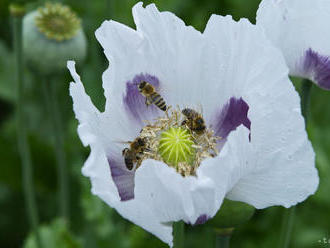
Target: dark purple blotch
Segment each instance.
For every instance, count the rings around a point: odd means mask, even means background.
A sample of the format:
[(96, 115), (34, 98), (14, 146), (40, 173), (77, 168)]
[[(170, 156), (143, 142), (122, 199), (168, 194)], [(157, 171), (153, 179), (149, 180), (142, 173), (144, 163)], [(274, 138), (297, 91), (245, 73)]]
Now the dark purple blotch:
[(304, 73), (305, 73), (311, 77), (310, 79), (316, 81), (316, 84), (320, 87), (326, 90), (330, 90), (330, 56), (324, 56), (315, 51), (310, 48), (306, 52), (304, 57), (303, 66)]
[(134, 182), (135, 170), (128, 170), (125, 165), (124, 160), (122, 157), (117, 157), (119, 158), (115, 159), (108, 158), (108, 161), (112, 178), (117, 188), (121, 201), (126, 201), (130, 200), (134, 198)]
[(209, 219), (208, 215), (204, 214), (203, 214), (199, 216), (193, 225), (193, 226), (198, 225), (205, 224)]
[(159, 80), (157, 77), (147, 74), (140, 73), (142, 74), (137, 75), (130, 81), (126, 82), (126, 91), (123, 97), (123, 101), (124, 103), (125, 109), (132, 118), (140, 124), (143, 124), (147, 117), (151, 118), (159, 114), (159, 110), (156, 106), (152, 105), (146, 106), (145, 97), (139, 92), (138, 88), (138, 84), (143, 81), (145, 81), (153, 85), (158, 90), (160, 86)]
[[(157, 77), (148, 74), (144, 74), (140, 73), (142, 74), (137, 75), (130, 81), (126, 82), (126, 91), (123, 98), (125, 109), (129, 114), (133, 120), (137, 121), (141, 126), (145, 123), (143, 121), (152, 118), (147, 118), (154, 116), (151, 114), (157, 114), (159, 110), (154, 106), (146, 106), (145, 101), (145, 97), (141, 95), (138, 89), (138, 84), (143, 81), (145, 81), (153, 85), (156, 89), (159, 88), (160, 83)], [(115, 184), (119, 194), (121, 201), (126, 201), (130, 200), (134, 198), (134, 185), (135, 169), (131, 170), (128, 170), (125, 164), (124, 158), (121, 156), (109, 156), (108, 161), (112, 178)]]
[(234, 130), (242, 124), (247, 128), (250, 129), (251, 123), (247, 116), (249, 108), (248, 104), (241, 98), (231, 97), (227, 103), (222, 107), (216, 115), (214, 122), (212, 126), (215, 132), (215, 136), (221, 137), (219, 144), (221, 147), (225, 143), (226, 139), (230, 132)]

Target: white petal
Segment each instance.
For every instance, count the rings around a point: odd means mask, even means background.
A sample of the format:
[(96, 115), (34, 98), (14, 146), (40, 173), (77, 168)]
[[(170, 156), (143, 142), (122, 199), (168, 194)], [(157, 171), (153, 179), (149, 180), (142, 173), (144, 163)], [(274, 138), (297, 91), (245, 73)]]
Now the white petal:
[(269, 90), (269, 85), (268, 81), (276, 81), (278, 78), (287, 73), (283, 59), (276, 49), (271, 48), (270, 42), (267, 41), (261, 29), (253, 25), (246, 19), (242, 19), (236, 23), (230, 15), (225, 17), (216, 15), (212, 15), (207, 24), (204, 34), (207, 38), (213, 50), (211, 58), (213, 66), (213, 72), (208, 80), (212, 82), (212, 88), (206, 103), (206, 120), (208, 115), (212, 116), (232, 97), (238, 98), (242, 97), (244, 101), (252, 93), (256, 93), (256, 89), (263, 94)]
[(122, 97), (122, 94), (125, 90), (126, 82), (133, 79), (135, 75), (139, 74), (146, 71), (147, 65), (144, 67), (139, 66), (144, 64), (143, 53), (141, 53), (142, 39), (136, 31), (124, 25), (114, 21), (105, 21), (97, 30), (95, 34), (97, 39), (103, 47), (106, 55), (109, 60), (111, 65), (105, 72), (103, 76), (103, 87), (105, 91), (106, 103), (106, 109), (110, 108), (108, 99), (118, 99)]
[[(208, 81), (209, 69), (209, 64), (213, 62), (208, 60), (208, 56), (213, 51), (207, 49), (208, 43), (202, 38), (202, 34), (191, 27), (186, 26), (181, 20), (171, 13), (167, 12), (159, 12), (153, 3), (145, 8), (142, 7), (142, 3), (137, 3), (133, 9), (133, 14), (137, 28), (137, 32), (121, 24), (116, 23), (112, 21), (103, 23), (101, 27), (96, 31), (96, 36), (105, 50), (106, 55), (110, 61), (111, 66), (106, 73), (104, 84), (106, 97), (120, 97), (125, 90), (126, 83), (134, 78), (134, 76), (145, 73), (158, 77), (160, 82), (160, 86), (157, 90), (164, 98), (168, 105), (194, 106), (201, 105), (208, 96), (210, 83)], [(199, 87), (201, 83), (206, 85), (203, 87)]]
[[(281, 205), (289, 207), (298, 203), (304, 200), (316, 191), (318, 184), (318, 176), (317, 171), (314, 166), (315, 162), (315, 155), (305, 132), (302, 119), (300, 116), (300, 111), (296, 109), (287, 110), (283, 109), (279, 106), (275, 109), (268, 112), (264, 109), (267, 105), (259, 108), (260, 112), (265, 114), (259, 114), (251, 110), (250, 116), (252, 120), (251, 131), (251, 142), (255, 151), (248, 155), (247, 160), (252, 165), (251, 170), (246, 172), (234, 187), (228, 196), (229, 199), (243, 201), (255, 206), (257, 208), (263, 208), (274, 205)], [(273, 99), (273, 104), (277, 104), (278, 100)], [(257, 120), (263, 117), (263, 121)], [(257, 118), (254, 120), (253, 115)], [(266, 103), (268, 99), (264, 99)], [(254, 110), (258, 111), (256, 107)]]
[[(78, 132), (81, 139), (85, 146), (90, 145), (91, 147), (91, 153), (82, 170), (84, 175), (91, 177), (92, 180), (93, 192), (96, 186), (99, 192), (101, 188), (108, 193), (111, 199), (118, 199), (114, 185), (111, 179), (109, 181), (109, 168), (107, 168), (107, 173), (102, 173), (105, 169), (102, 165), (103, 160), (105, 159), (104, 150), (102, 146), (102, 143), (99, 137), (100, 113), (92, 103), (90, 97), (86, 93), (83, 85), (78, 74), (76, 73), (75, 66), (75, 62), (69, 60), (68, 64), (68, 68), (75, 81), (70, 83), (70, 91), (73, 101), (74, 111), (79, 122)], [(108, 180), (101, 180), (106, 177)]]
[[(107, 180), (113, 184), (121, 184), (123, 180), (128, 185), (124, 185), (125, 189), (118, 189), (120, 193), (128, 187), (133, 189), (126, 189), (133, 193), (134, 187), (134, 173), (127, 170), (122, 157), (122, 151), (125, 146), (125, 144), (120, 143), (134, 140), (139, 131), (129, 125), (129, 122), (125, 115), (116, 108), (112, 107), (110, 111), (101, 114), (95, 107), (91, 101), (90, 97), (86, 93), (78, 75), (75, 70), (74, 61), (68, 62), (68, 67), (76, 83), (72, 82), (70, 88), (70, 93), (73, 99), (74, 109), (76, 116), (79, 121), (78, 133), (85, 146), (90, 144), (92, 152), (89, 158), (86, 162), (82, 170), (84, 175), (90, 177), (96, 184), (100, 183), (103, 190), (109, 187), (101, 185), (108, 185)], [(107, 165), (106, 168), (101, 168), (98, 161), (102, 158), (106, 160)], [(117, 197), (117, 187), (111, 187), (110, 192)], [(114, 164), (109, 161), (119, 161), (120, 163)], [(98, 154), (96, 159), (93, 155), (95, 153)], [(101, 170), (106, 170), (106, 173), (101, 173)], [(118, 174), (118, 170), (122, 170), (120, 174)], [(114, 181), (111, 180), (111, 174)], [(110, 172), (109, 168), (113, 169)], [(113, 168), (115, 164), (117, 167)]]
[[(306, 135), (303, 119), (301, 115), (299, 98), (287, 76), (288, 71), (282, 56), (277, 49), (273, 48), (264, 35), (260, 27), (251, 26), (246, 20), (241, 20), (238, 24), (232, 21), (230, 17), (211, 16), (204, 34), (218, 44), (219, 64), (224, 64), (223, 76), (224, 80), (218, 87), (222, 90), (222, 94), (229, 96), (241, 96), (249, 106), (248, 116), (251, 122), (251, 142), (254, 148), (250, 153), (246, 153), (246, 158), (242, 157), (242, 163), (248, 163), (250, 169), (240, 174), (241, 179), (229, 197), (241, 191), (240, 182), (245, 180), (262, 189), (264, 181), (273, 186), (264, 190), (264, 194), (256, 193), (251, 189), (250, 195), (245, 190), (239, 197), (231, 199), (245, 201), (258, 207), (264, 207), (274, 205), (280, 205), (289, 206), (301, 201), (315, 192), (318, 184), (318, 178), (314, 163), (314, 154)], [(273, 173), (286, 175), (285, 179), (270, 177)], [(242, 142), (237, 142), (237, 146), (243, 151), (247, 149)], [(307, 174), (310, 176), (303, 182), (298, 179)], [(251, 174), (259, 173), (261, 179), (257, 180)], [(227, 30), (228, 34), (216, 32), (218, 30)], [(292, 185), (289, 191), (284, 189), (288, 184)], [(306, 152), (305, 158), (300, 155), (302, 150)], [(243, 40), (245, 45), (239, 45)], [(278, 195), (275, 201), (273, 195)], [(283, 185), (284, 179), (288, 183)], [(276, 160), (273, 158), (276, 151)], [(230, 66), (234, 62), (236, 66)], [(277, 162), (277, 166), (272, 165)]]
[(89, 145), (92, 149), (89, 157), (86, 161), (82, 170), (84, 175), (90, 177), (92, 185), (92, 193), (97, 195), (102, 199), (110, 206), (114, 208), (124, 217), (149, 231), (171, 246), (172, 246), (172, 227), (167, 224), (163, 224), (159, 217), (157, 212), (153, 211), (148, 202), (138, 199), (125, 202), (120, 201), (117, 188), (111, 177), (108, 160), (109, 150), (111, 154), (117, 151), (121, 154), (122, 147), (118, 144), (119, 147), (116, 146), (116, 137), (120, 137), (124, 138), (130, 135), (131, 131), (125, 130), (125, 126), (120, 120), (123, 115), (116, 114), (112, 111), (110, 116), (114, 119), (109, 120), (109, 113), (100, 114), (91, 101), (89, 96), (85, 92), (79, 76), (75, 71), (74, 62), (70, 60), (68, 67), (75, 81), (70, 84), (70, 93), (73, 99), (74, 106), (74, 110), (79, 121), (79, 135), (85, 146)]
[[(315, 73), (319, 73), (319, 68), (306, 68), (305, 60), (307, 51), (311, 49), (321, 56), (327, 56), (330, 60), (330, 45), (329, 47), (330, 31), (328, 25), (330, 18), (330, 2), (326, 0), (316, 0), (312, 1), (308, 0), (263, 0), (260, 5), (257, 14), (257, 25), (262, 26), (269, 38), (283, 53), (290, 70), (291, 75), (299, 76), (308, 78), (314, 81), (324, 88), (330, 89), (330, 72), (327, 73), (327, 82), (322, 82)], [(330, 61), (326, 65), (329, 71), (330, 65)]]
[[(94, 192), (126, 218), (146, 229), (170, 245), (172, 241), (170, 222), (182, 219), (187, 222), (194, 224), (204, 216), (211, 217), (217, 212), (226, 194), (232, 199), (248, 202), (260, 208), (276, 204), (288, 206), (303, 200), (315, 191), (318, 181), (317, 173), (314, 166), (314, 155), (304, 129), (304, 122), (299, 109), (299, 98), (287, 77), (288, 69), (279, 50), (273, 47), (266, 38), (261, 28), (254, 26), (244, 19), (237, 23), (230, 17), (212, 16), (203, 34), (186, 25), (178, 18), (167, 12), (160, 13), (153, 4), (144, 8), (140, 2), (132, 9), (137, 31), (111, 21), (103, 24), (96, 34), (112, 66), (103, 74), (103, 85), (107, 99), (106, 112), (94, 114), (94, 108), (82, 87), (73, 87), (75, 108), (81, 126), (86, 126), (81, 139), (91, 146), (92, 152), (85, 166), (84, 173), (91, 178)], [(249, 106), (248, 116), (251, 123), (251, 142), (249, 138), (249, 130), (242, 126), (231, 132), (219, 156), (215, 158), (204, 160), (197, 172), (197, 177), (182, 177), (163, 163), (151, 160), (144, 161), (135, 174), (134, 191), (134, 199), (121, 202), (114, 181), (114, 175), (109, 169), (109, 159), (119, 157), (120, 162), (124, 163), (120, 153), (124, 146), (117, 144), (116, 140), (131, 140), (138, 136), (140, 126), (133, 124), (128, 114), (125, 98), (128, 82), (141, 73), (148, 74), (158, 77), (160, 84), (159, 92), (163, 95), (168, 104), (186, 106), (202, 104), (206, 121), (211, 120), (214, 113), (223, 107), (231, 97), (242, 98)], [(144, 118), (150, 116), (143, 113), (139, 117)], [(82, 85), (76, 76), (77, 85)], [(303, 182), (300, 178), (309, 175)]]
[(112, 180), (106, 155), (102, 147), (97, 145), (91, 145), (91, 153), (83, 168), (87, 167), (90, 169), (83, 169), (84, 175), (90, 177), (92, 185), (92, 193), (98, 196), (110, 206), (114, 208), (125, 218), (142, 227), (156, 236), (164, 242), (172, 246), (172, 225), (164, 223), (159, 219), (159, 213), (152, 208), (150, 203), (145, 201), (142, 199), (136, 199), (124, 202), (119, 199), (116, 187)]
[(183, 177), (172, 168), (159, 161), (150, 160), (146, 160), (138, 170), (136, 174), (135, 195), (137, 201), (147, 202), (158, 215), (162, 222), (167, 222), (183, 220), (187, 223), (194, 224), (200, 215), (213, 216), (217, 209), (215, 209), (215, 189), (213, 181), (208, 178), (203, 176), (193, 177)]
[(220, 153), (216, 158), (210, 158), (203, 161), (197, 172), (198, 177), (206, 177), (212, 179), (215, 184), (216, 190), (215, 204), (214, 208), (216, 209), (215, 213), (220, 207), (224, 198), (241, 177), (241, 176), (246, 174), (246, 171), (250, 170), (251, 166), (247, 162), (247, 158), (251, 153), (252, 145), (249, 141), (249, 130), (242, 125), (235, 130), (231, 132), (226, 143)]
[(189, 105), (199, 98), (201, 91), (196, 91), (196, 89), (201, 82), (202, 71), (200, 66), (207, 58), (204, 53), (206, 44), (202, 37), (201, 33), (190, 26), (186, 26), (183, 21), (170, 12), (159, 12), (154, 4), (149, 5), (144, 9), (141, 2), (133, 7), (133, 15), (137, 27), (137, 31), (143, 36), (148, 44), (149, 53), (147, 53), (148, 58), (151, 63), (157, 66), (156, 72), (162, 84), (161, 93), (163, 93), (168, 103), (174, 106), (184, 104)]
[(75, 61), (68, 61), (67, 66), (75, 82), (71, 82), (70, 87), (70, 94), (73, 99), (73, 106), (76, 117), (80, 123), (78, 129), (79, 135), (81, 139), (85, 146), (95, 141), (95, 136), (91, 133), (92, 125), (88, 123), (93, 123), (99, 114), (99, 111), (95, 107), (92, 102), (89, 96), (85, 92), (84, 87), (81, 82), (80, 77), (76, 72), (75, 67)]
[[(251, 166), (251, 171), (247, 170), (235, 186), (228, 196), (229, 199), (243, 201), (255, 206), (257, 208), (262, 208), (274, 205), (281, 205), (288, 207), (296, 204), (304, 200), (316, 191), (319, 179), (315, 165), (314, 152), (306, 134), (303, 117), (301, 115), (299, 104), (299, 96), (294, 90), (291, 83), (288, 79), (282, 78), (275, 83), (270, 82), (268, 86), (273, 87), (271, 91), (262, 95), (257, 94), (246, 99), (250, 107), (248, 116), (251, 121), (251, 141), (254, 151), (249, 154), (246, 159)], [(240, 141), (236, 145), (241, 146)], [(243, 145), (241, 149), (245, 149)]]
[[(112, 106), (110, 110), (101, 114), (93, 104), (90, 98), (86, 93), (83, 85), (78, 74), (76, 73), (74, 61), (68, 61), (68, 68), (75, 81), (70, 83), (70, 93), (73, 99), (74, 113), (75, 111), (76, 116), (80, 123), (78, 131), (87, 129), (86, 133), (94, 133), (102, 137), (102, 141), (105, 143), (123, 141), (129, 141), (135, 138), (137, 133), (140, 131), (140, 127), (130, 126), (128, 117), (125, 115), (125, 111), (122, 111), (123, 107), (121, 102), (116, 103), (117, 106)], [(79, 136), (85, 144), (90, 144), (87, 137)], [(116, 130), (116, 132), (109, 132), (109, 131)]]

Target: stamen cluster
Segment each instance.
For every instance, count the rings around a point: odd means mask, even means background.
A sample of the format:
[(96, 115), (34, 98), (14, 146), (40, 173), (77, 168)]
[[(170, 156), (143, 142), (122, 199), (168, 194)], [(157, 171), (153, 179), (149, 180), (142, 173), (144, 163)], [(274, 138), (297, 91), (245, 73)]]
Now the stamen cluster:
[[(182, 125), (182, 123), (185, 119), (179, 108), (175, 109), (168, 108), (164, 116), (157, 118), (153, 123), (146, 121), (146, 126), (140, 131), (140, 137), (145, 138), (148, 143), (147, 145), (148, 149), (143, 154), (141, 158), (141, 162), (145, 159), (153, 159), (161, 161), (176, 169), (182, 176), (196, 175), (196, 170), (200, 165), (202, 160), (209, 157), (213, 157), (218, 154), (217, 145), (217, 141), (221, 138), (214, 136), (214, 131), (207, 127), (202, 134), (197, 134), (189, 129), (186, 125)], [(174, 162), (166, 159), (166, 157), (162, 156), (164, 146), (159, 147), (162, 138), (162, 134), (174, 128), (178, 128), (186, 130), (189, 135), (192, 142), (191, 147), (195, 152), (191, 153), (191, 149), (187, 149), (187, 158), (183, 161)]]

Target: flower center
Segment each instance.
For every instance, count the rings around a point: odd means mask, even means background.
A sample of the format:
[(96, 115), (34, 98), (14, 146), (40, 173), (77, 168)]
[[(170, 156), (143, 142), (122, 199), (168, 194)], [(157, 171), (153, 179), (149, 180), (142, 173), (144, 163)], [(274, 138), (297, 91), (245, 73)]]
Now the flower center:
[(191, 164), (194, 156), (195, 150), (192, 146), (194, 143), (191, 136), (188, 131), (189, 130), (179, 127), (172, 127), (166, 131), (162, 132), (160, 137), (158, 151), (166, 164), (172, 164), (177, 167), (179, 162), (185, 162)]
[(161, 161), (174, 168), (183, 176), (196, 175), (196, 170), (200, 165), (202, 160), (208, 157), (213, 157), (217, 155), (217, 143), (219, 137), (214, 136), (214, 131), (209, 128), (205, 128), (205, 131), (201, 133), (197, 133), (189, 128), (189, 127), (185, 122), (185, 117), (180, 110), (176, 110), (168, 109), (164, 116), (158, 118), (152, 123), (148, 123), (140, 132), (140, 137), (146, 140), (146, 148), (137, 163), (137, 167), (139, 167), (144, 159), (153, 159)]
[(52, 4), (54, 3), (46, 3), (45, 7), (39, 8), (39, 15), (36, 16), (35, 20), (38, 30), (48, 38), (53, 39), (59, 42), (64, 40), (68, 40), (74, 37), (80, 28), (80, 20), (72, 10), (68, 7), (58, 3)]

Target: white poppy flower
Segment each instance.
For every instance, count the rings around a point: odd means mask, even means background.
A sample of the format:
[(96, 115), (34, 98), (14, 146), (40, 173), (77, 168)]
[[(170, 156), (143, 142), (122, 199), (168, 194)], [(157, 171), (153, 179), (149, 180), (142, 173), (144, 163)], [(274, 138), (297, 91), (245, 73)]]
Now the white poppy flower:
[(269, 39), (282, 51), (288, 66), (289, 66), (291, 75), (310, 79), (323, 89), (330, 90), (330, 43), (329, 45), (330, 33), (329, 25), (330, 19), (330, 1), (326, 0), (263, 0), (260, 5), (257, 14), (257, 24), (263, 27)]
[[(225, 17), (212, 15), (204, 32), (200, 33), (169, 12), (159, 12), (153, 3), (144, 8), (140, 2), (132, 8), (136, 30), (114, 21), (105, 21), (95, 34), (103, 47), (111, 66), (103, 73), (103, 86), (107, 100), (104, 113), (97, 110), (86, 93), (72, 61), (67, 63), (74, 80), (70, 86), (76, 116), (79, 121), (78, 133), (84, 145), (91, 147), (91, 153), (82, 170), (83, 174), (91, 179), (93, 192), (126, 218), (145, 229), (172, 246), (172, 222), (181, 220), (191, 224), (202, 224), (215, 215), (220, 207), (224, 198), (245, 202), (259, 208), (275, 205), (292, 206), (304, 200), (317, 189), (318, 175), (314, 165), (314, 152), (307, 137), (299, 105), (299, 98), (288, 78), (288, 69), (280, 52), (269, 43), (261, 30), (244, 19), (236, 22), (229, 16)], [(195, 151), (188, 155), (194, 158), (193, 165), (187, 159), (173, 166), (155, 150), (151, 149), (143, 154), (145, 158), (140, 166), (135, 163), (133, 169), (128, 169), (122, 151), (129, 146), (118, 141), (132, 141), (151, 128), (156, 137), (149, 136), (147, 142), (152, 148), (157, 140), (161, 143), (164, 135), (170, 136), (167, 129), (173, 124), (179, 144)], [(168, 123), (173, 113), (180, 115), (176, 106), (197, 110), (201, 109), (208, 134), (214, 132), (210, 142), (216, 140), (217, 156), (208, 151), (200, 152), (201, 147), (205, 147), (204, 132), (200, 136), (189, 131), (192, 135), (178, 134), (180, 130), (187, 130), (187, 125)], [(144, 81), (153, 85), (171, 108), (166, 114), (154, 104), (147, 106), (145, 97), (138, 91), (138, 84)], [(167, 124), (162, 128), (156, 121)], [(195, 146), (188, 144), (193, 139)], [(222, 136), (220, 141), (214, 136)]]

